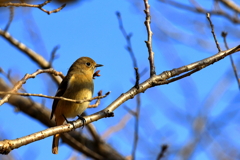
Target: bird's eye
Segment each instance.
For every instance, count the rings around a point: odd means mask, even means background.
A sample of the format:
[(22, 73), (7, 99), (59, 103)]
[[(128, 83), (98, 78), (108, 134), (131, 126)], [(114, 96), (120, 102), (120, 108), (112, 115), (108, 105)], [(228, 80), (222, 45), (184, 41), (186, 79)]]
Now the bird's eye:
[(88, 62), (87, 61), (86, 66), (90, 67), (88, 66), (91, 66), (91, 64), (92, 63)]

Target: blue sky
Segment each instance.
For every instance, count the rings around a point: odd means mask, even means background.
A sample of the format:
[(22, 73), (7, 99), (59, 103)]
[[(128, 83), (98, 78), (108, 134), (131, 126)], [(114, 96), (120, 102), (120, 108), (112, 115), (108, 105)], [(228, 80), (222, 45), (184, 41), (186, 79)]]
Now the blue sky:
[[(148, 52), (144, 42), (147, 38), (146, 30), (144, 24), (145, 16), (142, 3), (138, 6), (132, 1), (109, 0), (101, 1), (92, 0), (83, 2), (73, 5), (68, 5), (58, 13), (48, 15), (37, 9), (21, 8), (16, 8), (16, 14), (10, 27), (9, 32), (12, 36), (38, 53), (48, 60), (54, 47), (58, 45), (57, 58), (53, 64), (55, 69), (66, 74), (69, 67), (78, 57), (87, 56), (93, 58), (97, 63), (105, 65), (101, 69), (101, 76), (95, 80), (95, 96), (100, 89), (103, 93), (111, 91), (110, 95), (101, 101), (101, 105), (95, 109), (88, 109), (86, 114), (91, 114), (104, 108), (120, 95), (130, 89), (134, 83), (135, 76), (131, 58), (125, 48), (126, 42), (119, 29), (116, 11), (121, 13), (124, 26), (127, 32), (133, 34), (131, 41), (138, 63), (140, 72), (147, 67), (148, 71), (140, 80), (142, 82), (148, 78), (149, 74)], [(200, 71), (189, 77), (173, 83), (149, 89), (141, 96), (141, 104), (139, 142), (137, 153), (137, 159), (155, 159), (162, 144), (169, 144), (168, 156), (173, 159), (179, 152), (182, 146), (187, 143), (192, 136), (191, 123), (187, 117), (178, 117), (185, 114), (195, 118), (204, 106), (209, 93), (220, 80), (227, 77), (226, 85), (228, 89), (211, 109), (208, 114), (212, 118), (217, 117), (230, 102), (234, 108), (238, 105), (237, 101), (232, 102), (232, 98), (238, 95), (238, 88), (231, 69), (229, 57)], [(153, 24), (153, 49), (155, 53), (155, 60), (157, 75), (161, 72), (186, 65), (217, 53), (208, 23), (205, 16), (193, 13), (189, 14), (158, 2), (150, 0)], [(20, 112), (14, 112), (14, 107), (4, 103), (0, 108), (0, 133), (7, 139), (13, 139), (46, 129), (44, 125)], [(7, 71), (12, 69), (11, 76), (21, 78), (27, 73), (33, 73), (39, 68), (29, 58), (12, 46), (2, 38), (0, 38), (1, 49), (0, 56), (0, 67)], [(34, 159), (38, 160), (45, 159), (66, 159), (74, 155), (81, 155), (63, 143), (60, 147), (58, 155), (52, 155), (51, 150), (52, 136), (22, 147), (11, 152), (18, 159)], [(108, 137), (107, 142), (126, 157), (131, 154), (134, 129), (134, 118), (131, 118), (122, 130)], [(41, 75), (28, 81), (23, 87), (30, 93), (40, 93), (54, 96), (57, 87), (47, 75)], [(128, 112), (124, 109), (124, 105), (134, 110), (136, 105), (136, 99), (131, 99), (121, 106), (115, 112), (115, 117), (100, 120), (94, 123), (100, 135), (104, 133), (108, 128), (117, 124)], [(194, 25), (196, 19), (202, 20), (204, 34), (200, 35), (210, 44), (203, 49), (191, 36), (195, 36)], [(233, 26), (228, 20), (213, 17), (212, 20), (216, 27), (216, 32), (222, 46), (222, 40), (220, 36), (221, 30)], [(160, 32), (159, 26), (164, 27), (167, 31), (188, 33), (189, 37), (183, 37), (181, 43), (179, 39), (168, 39), (166, 33)], [(201, 144), (190, 159), (209, 159), (206, 153), (208, 149), (201, 151)], [(230, 48), (238, 44), (237, 37), (230, 29), (229, 34), (229, 42)], [(4, 28), (8, 19), (8, 10), (4, 9), (0, 16), (5, 17), (0, 22), (0, 29)], [(52, 100), (46, 99), (45, 106), (51, 110)], [(233, 136), (237, 136), (236, 126), (227, 125), (234, 132)], [(50, 4), (44, 8), (51, 10), (57, 6)], [(32, 97), (41, 104), (43, 98)], [(82, 132), (87, 134), (85, 127)], [(186, 46), (188, 42), (192, 46)], [(203, 5), (210, 5), (208, 2)]]

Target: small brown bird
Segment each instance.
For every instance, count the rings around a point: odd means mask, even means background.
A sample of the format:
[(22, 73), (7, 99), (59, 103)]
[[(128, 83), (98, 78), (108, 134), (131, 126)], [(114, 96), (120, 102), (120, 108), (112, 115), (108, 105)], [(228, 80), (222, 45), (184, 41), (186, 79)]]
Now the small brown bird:
[[(93, 77), (96, 67), (100, 67), (104, 65), (96, 64), (96, 62), (95, 61), (88, 57), (81, 57), (74, 62), (68, 71), (67, 75), (66, 76), (62, 81), (55, 96), (59, 97), (61, 96), (67, 98), (79, 100), (89, 99), (93, 97), (92, 96), (94, 88)], [(80, 104), (62, 100), (55, 99), (53, 102), (51, 115), (50, 119), (52, 119), (53, 115), (55, 115), (55, 121), (57, 126), (63, 124), (65, 120), (65, 118), (69, 118), (79, 116), (80, 120), (86, 121), (82, 118), (80, 116), (86, 109), (89, 105), (90, 102), (85, 102)], [(53, 136), (52, 153), (57, 155), (58, 151), (58, 146), (60, 135), (61, 134), (57, 134)]]

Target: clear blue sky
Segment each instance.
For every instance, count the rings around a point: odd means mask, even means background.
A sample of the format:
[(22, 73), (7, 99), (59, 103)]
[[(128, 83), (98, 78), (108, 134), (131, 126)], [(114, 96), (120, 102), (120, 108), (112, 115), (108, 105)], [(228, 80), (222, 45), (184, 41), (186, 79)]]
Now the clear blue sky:
[[(147, 38), (146, 30), (144, 24), (145, 16), (141, 0), (138, 5), (131, 2), (118, 0), (114, 1), (109, 0), (101, 1), (93, 0), (75, 4), (79, 6), (68, 5), (58, 13), (48, 15), (37, 9), (17, 8), (9, 32), (13, 37), (25, 44), (48, 60), (51, 52), (55, 46), (59, 45), (58, 56), (53, 65), (55, 69), (65, 74), (72, 63), (79, 57), (86, 56), (93, 58), (97, 63), (105, 65), (101, 69), (101, 76), (95, 80), (95, 96), (100, 89), (103, 93), (111, 91), (110, 95), (102, 101), (100, 106), (96, 109), (88, 109), (86, 113), (90, 114), (102, 109), (108, 105), (120, 95), (132, 87), (135, 77), (131, 59), (125, 48), (126, 42), (119, 29), (118, 22), (115, 12), (119, 11), (122, 16), (124, 26), (127, 32), (132, 34), (132, 46), (137, 59), (140, 71), (149, 66), (147, 49), (144, 42)], [(162, 144), (169, 144), (168, 156), (174, 159), (182, 145), (186, 144), (192, 137), (191, 124), (186, 116), (195, 117), (203, 106), (208, 94), (223, 76), (228, 73), (229, 80), (226, 84), (229, 89), (213, 107), (209, 113), (211, 117), (218, 116), (227, 105), (238, 92), (237, 84), (231, 71), (229, 57), (191, 76), (171, 84), (152, 88), (141, 94), (141, 106), (139, 140), (137, 159), (155, 159)], [(195, 33), (192, 29), (196, 19), (203, 19), (204, 25), (209, 26), (205, 16), (178, 10), (158, 2), (149, 0), (154, 17), (152, 16), (154, 36), (153, 48), (155, 55), (156, 70), (158, 74), (166, 70), (170, 70), (203, 59), (218, 52), (212, 39), (211, 32), (208, 27), (203, 27), (203, 36), (210, 45), (203, 49), (197, 41), (191, 38)], [(0, 134), (7, 139), (13, 139), (46, 129), (44, 125), (20, 112), (14, 112), (14, 107), (4, 103), (0, 108)], [(11, 152), (18, 159), (33, 159), (37, 160), (48, 159), (64, 160), (74, 155), (79, 156), (73, 149), (64, 144), (60, 145), (59, 154), (54, 156), (51, 151), (52, 136), (22, 147)], [(27, 73), (33, 73), (39, 68), (29, 58), (6, 42), (3, 38), (0, 38), (0, 67), (6, 71), (12, 69), (12, 76), (21, 78)], [(126, 157), (131, 154), (134, 128), (134, 118), (131, 118), (122, 130), (108, 137), (107, 142)], [(40, 93), (54, 96), (57, 88), (46, 75), (42, 75), (28, 81), (23, 87), (30, 93)], [(135, 98), (120, 106), (115, 112), (115, 117), (100, 120), (94, 123), (100, 136), (110, 127), (117, 124), (128, 112), (124, 109), (124, 105), (134, 110), (136, 105)], [(165, 34), (158, 32), (160, 26), (174, 32), (181, 31), (191, 36), (183, 38), (184, 43), (179, 43), (178, 39), (167, 39)], [(207, 160), (206, 151), (199, 147), (190, 159)], [(228, 20), (213, 18), (215, 25), (224, 28), (224, 25), (234, 26)], [(4, 28), (7, 22), (9, 13), (6, 9), (0, 16), (4, 18), (0, 22), (0, 29)], [(46, 99), (45, 106), (51, 110), (52, 100)], [(238, 43), (231, 35), (230, 48)], [(149, 71), (141, 78), (141, 82), (148, 79)], [(57, 7), (49, 3), (45, 8), (49, 10)], [(187, 15), (191, 19), (180, 25), (178, 21), (184, 21)], [(41, 104), (42, 98), (33, 97)], [(219, 39), (221, 30), (216, 28)], [(231, 130), (236, 132), (235, 127), (229, 126)], [(192, 47), (186, 46), (185, 43), (191, 43)], [(178, 13), (178, 18), (173, 16)], [(86, 133), (85, 127), (82, 132)], [(168, 21), (171, 17), (172, 22)]]

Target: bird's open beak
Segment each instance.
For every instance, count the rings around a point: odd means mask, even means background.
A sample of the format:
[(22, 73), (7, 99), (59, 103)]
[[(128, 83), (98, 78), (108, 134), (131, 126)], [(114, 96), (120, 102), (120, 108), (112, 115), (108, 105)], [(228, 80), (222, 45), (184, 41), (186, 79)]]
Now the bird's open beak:
[(98, 64), (97, 63), (95, 67), (102, 67), (104, 65)]

